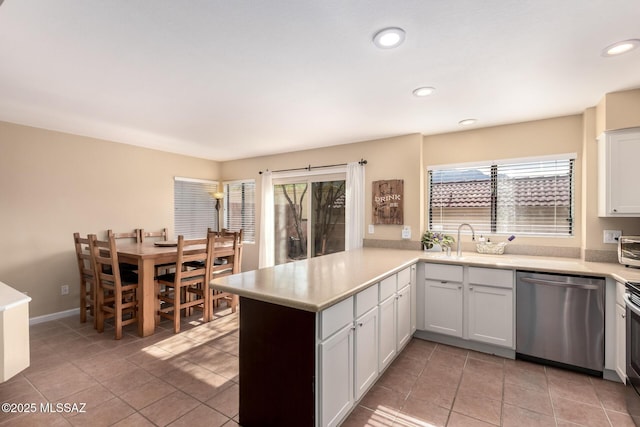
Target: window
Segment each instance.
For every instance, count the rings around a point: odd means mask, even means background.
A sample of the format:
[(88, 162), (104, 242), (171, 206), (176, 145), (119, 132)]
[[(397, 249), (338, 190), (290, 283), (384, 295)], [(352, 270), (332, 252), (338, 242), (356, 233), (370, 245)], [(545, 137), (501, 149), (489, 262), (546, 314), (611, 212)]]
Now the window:
[(243, 181), (224, 182), (224, 191), (225, 195), (224, 202), (224, 228), (235, 231), (243, 229), (243, 242), (255, 243), (255, 188), (256, 190), (255, 180), (243, 180)]
[(573, 215), (574, 197), (573, 180), (575, 155), (566, 155), (556, 159), (529, 160), (479, 165), (458, 165), (454, 167), (442, 167), (434, 168), (428, 172), (430, 193), (428, 210), (429, 211), (429, 230), (454, 232), (461, 223), (470, 223), (478, 234), (496, 233), (547, 236), (573, 236)]
[(217, 222), (216, 202), (210, 193), (216, 192), (218, 187), (217, 183), (212, 181), (175, 177), (174, 182), (174, 220), (175, 236), (182, 235), (188, 239), (201, 238), (206, 236), (208, 228), (217, 229)]

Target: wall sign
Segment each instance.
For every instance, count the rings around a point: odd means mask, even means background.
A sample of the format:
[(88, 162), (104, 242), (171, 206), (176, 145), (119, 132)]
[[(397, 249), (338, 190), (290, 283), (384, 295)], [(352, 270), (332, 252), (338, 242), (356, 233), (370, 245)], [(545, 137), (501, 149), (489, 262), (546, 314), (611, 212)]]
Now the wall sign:
[(403, 211), (403, 202), (404, 196), (403, 192), (404, 180), (382, 180), (372, 182), (372, 205), (373, 224), (395, 224), (400, 225), (404, 224)]

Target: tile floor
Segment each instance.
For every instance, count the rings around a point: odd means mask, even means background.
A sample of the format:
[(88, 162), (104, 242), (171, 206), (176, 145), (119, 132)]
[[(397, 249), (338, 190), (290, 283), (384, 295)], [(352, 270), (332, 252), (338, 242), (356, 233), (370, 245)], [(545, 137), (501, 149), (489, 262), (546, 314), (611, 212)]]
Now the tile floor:
[[(90, 324), (81, 325), (76, 317), (31, 326), (32, 363), (28, 369), (0, 386), (0, 402), (36, 403), (37, 413), (0, 413), (0, 426), (182, 426), (238, 426), (238, 317), (227, 309), (217, 313), (215, 321), (202, 325), (195, 317), (184, 321), (182, 333), (174, 335), (168, 322), (163, 322), (154, 336), (140, 339), (135, 333), (135, 325), (129, 326), (122, 341), (114, 341), (112, 331), (97, 334)], [(344, 422), (342, 426), (577, 426), (634, 426), (625, 409), (624, 387), (620, 384), (552, 368), (497, 357), (414, 339), (409, 344)], [(40, 403), (56, 408), (57, 403), (85, 405), (83, 413), (69, 412), (45, 413), (40, 410)]]

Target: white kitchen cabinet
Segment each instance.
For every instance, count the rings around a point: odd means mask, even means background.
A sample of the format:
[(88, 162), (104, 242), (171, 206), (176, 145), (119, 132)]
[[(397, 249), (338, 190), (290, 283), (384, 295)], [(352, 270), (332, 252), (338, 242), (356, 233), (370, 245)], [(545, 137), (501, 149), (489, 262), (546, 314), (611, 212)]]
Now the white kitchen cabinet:
[(616, 372), (623, 383), (626, 383), (627, 376), (626, 375), (626, 306), (624, 301), (625, 285), (617, 281), (616, 286), (616, 319), (615, 323), (616, 331), (616, 349), (615, 368)]
[(396, 296), (397, 314), (396, 337), (396, 351), (400, 352), (403, 347), (408, 343), (412, 336), (411, 325), (411, 299), (412, 301), (411, 285), (409, 284), (398, 291)]
[(397, 316), (396, 312), (397, 308), (395, 293), (380, 302), (379, 307), (379, 323), (380, 327), (378, 352), (379, 356), (379, 371), (381, 372), (389, 365), (396, 355), (396, 346), (397, 340), (396, 336), (397, 330)]
[(640, 156), (640, 127), (620, 130), (609, 131), (602, 134), (598, 140), (598, 215), (602, 217), (631, 217), (640, 216), (640, 193), (634, 184), (637, 180), (636, 170), (637, 166), (637, 160)]
[(423, 329), (429, 331), (459, 337), (463, 336), (463, 266), (456, 265), (424, 263), (424, 271), (423, 314), (424, 320)]
[(425, 330), (458, 337), (462, 337), (463, 301), (463, 290), (462, 282), (451, 282), (444, 280), (435, 280), (425, 279), (424, 304), (424, 328)]
[(360, 399), (373, 383), (377, 380), (378, 372), (378, 310), (375, 306), (366, 313), (356, 319), (355, 332), (355, 399)]
[(514, 274), (512, 270), (506, 270), (487, 268), (468, 267), (468, 280), (467, 297), (468, 303), (466, 316), (468, 335), (469, 339), (511, 348), (514, 344), (514, 316), (513, 303), (514, 297), (513, 290)]
[(336, 426), (351, 409), (354, 403), (354, 325), (349, 324), (320, 344), (321, 386), (321, 416), (320, 425), (329, 427)]

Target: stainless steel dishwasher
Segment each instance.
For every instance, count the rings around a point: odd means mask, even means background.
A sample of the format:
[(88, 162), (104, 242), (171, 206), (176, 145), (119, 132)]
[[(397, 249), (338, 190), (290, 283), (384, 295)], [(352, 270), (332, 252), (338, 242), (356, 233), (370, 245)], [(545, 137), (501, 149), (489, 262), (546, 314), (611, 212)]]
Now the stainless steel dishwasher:
[(599, 278), (518, 271), (516, 275), (516, 357), (539, 362), (571, 368), (594, 375), (602, 376), (604, 365), (604, 309), (605, 279)]

